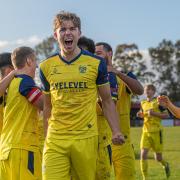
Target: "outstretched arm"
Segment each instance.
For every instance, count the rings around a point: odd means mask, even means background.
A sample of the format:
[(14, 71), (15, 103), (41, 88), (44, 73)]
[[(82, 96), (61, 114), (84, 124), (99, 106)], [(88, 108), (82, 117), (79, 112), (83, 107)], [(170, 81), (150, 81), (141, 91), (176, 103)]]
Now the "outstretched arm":
[(152, 116), (157, 117), (163, 119), (165, 119), (169, 117), (169, 116), (168, 112), (156, 112), (152, 110), (149, 110), (148, 113), (149, 116)]
[(175, 117), (180, 118), (180, 108), (175, 106), (170, 100), (168, 97), (163, 95), (164, 96), (158, 96), (158, 98), (157, 99), (160, 105), (165, 107), (169, 109), (169, 110)]

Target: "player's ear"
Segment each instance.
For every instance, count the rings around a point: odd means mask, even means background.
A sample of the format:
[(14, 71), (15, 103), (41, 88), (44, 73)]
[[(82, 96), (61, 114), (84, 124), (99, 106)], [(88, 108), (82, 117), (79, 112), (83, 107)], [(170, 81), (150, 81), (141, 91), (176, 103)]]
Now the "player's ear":
[(57, 34), (55, 30), (54, 35), (55, 40), (57, 40)]
[(31, 66), (32, 61), (31, 58), (27, 57), (29, 58), (26, 58), (26, 62), (28, 66)]
[(112, 50), (111, 52), (110, 50), (108, 53), (111, 58), (112, 58), (113, 54)]

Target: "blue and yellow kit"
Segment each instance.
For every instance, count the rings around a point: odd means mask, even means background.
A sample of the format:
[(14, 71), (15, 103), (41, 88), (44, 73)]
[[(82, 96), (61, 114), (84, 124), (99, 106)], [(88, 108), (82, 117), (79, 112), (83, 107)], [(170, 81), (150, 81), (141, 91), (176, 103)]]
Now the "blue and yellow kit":
[[(112, 143), (112, 133), (106, 118), (104, 116), (102, 108), (101, 102), (102, 101), (98, 100), (97, 107), (97, 114), (98, 132), (98, 154), (97, 165), (96, 180), (108, 180), (112, 179), (113, 175), (112, 162), (112, 151), (111, 147)], [(112, 99), (116, 102), (118, 98), (118, 93), (117, 95), (118, 88), (117, 79), (115, 74), (111, 72), (108, 73), (108, 78), (110, 83), (111, 95)]]
[[(66, 177), (65, 179), (70, 179), (69, 168), (73, 169), (74, 174), (81, 179), (91, 180), (95, 178), (97, 151), (97, 137), (98, 133), (97, 128), (97, 123), (96, 102), (98, 93), (97, 92), (98, 86), (102, 86), (108, 83), (108, 79), (107, 68), (104, 60), (86, 51), (81, 50), (80, 54), (68, 63), (59, 53), (43, 61), (40, 65), (40, 76), (43, 86), (45, 94), (49, 94), (51, 98), (52, 107), (50, 119), (48, 121), (48, 130), (43, 159), (44, 179), (59, 177)], [(91, 159), (88, 163), (85, 159)], [(67, 164), (66, 165), (62, 167), (63, 164)], [(59, 159), (56, 157), (62, 157)], [(80, 172), (83, 174), (78, 174)]]
[(9, 86), (7, 93), (6, 100), (6, 104), (4, 109), (3, 126), (1, 135), (0, 146), (0, 179), (7, 180), (14, 178), (19, 179), (29, 179), (36, 178), (41, 179), (41, 166), (39, 145), (38, 138), (38, 118), (37, 109), (32, 103), (36, 101), (42, 94), (38, 87), (37, 88), (33, 80), (30, 76), (24, 75), (17, 75), (12, 81)]
[[(132, 93), (125, 83), (118, 77), (117, 79), (118, 81), (118, 100), (116, 104), (116, 106), (120, 121), (119, 122), (120, 128), (122, 133), (125, 137), (125, 143), (122, 145), (112, 145), (112, 158), (115, 171), (115, 176), (117, 180), (135, 180), (135, 157), (133, 148), (131, 143), (130, 130), (130, 117), (131, 101)], [(126, 75), (136, 80), (136, 76), (131, 72), (130, 72)]]

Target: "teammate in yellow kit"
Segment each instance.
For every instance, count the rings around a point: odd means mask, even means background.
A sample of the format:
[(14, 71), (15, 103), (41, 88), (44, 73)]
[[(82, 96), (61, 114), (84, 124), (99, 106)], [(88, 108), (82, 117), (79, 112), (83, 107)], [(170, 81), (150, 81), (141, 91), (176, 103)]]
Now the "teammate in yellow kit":
[[(98, 152), (97, 163), (96, 176), (96, 180), (109, 180), (113, 178), (112, 153), (112, 149), (111, 147), (112, 143), (111, 138), (112, 140), (112, 135), (111, 130), (107, 121), (103, 113), (101, 103), (102, 105), (100, 98), (98, 98), (97, 107), (97, 114), (98, 134)], [(83, 49), (87, 50), (92, 53), (94, 54), (95, 52), (95, 46), (94, 41), (84, 36), (80, 38), (78, 42), (78, 46)], [(116, 102), (118, 97), (117, 96), (117, 80), (115, 74), (114, 75), (111, 71), (109, 74), (108, 72), (108, 78), (110, 83), (111, 93), (112, 98), (114, 102)]]
[[(1, 53), (0, 56), (0, 79), (3, 79), (4, 78), (14, 69), (11, 62), (11, 53)], [(1, 96), (0, 97), (0, 135), (1, 133), (3, 122), (3, 111), (5, 103), (5, 96), (3, 95)]]
[(63, 11), (56, 15), (54, 22), (54, 35), (59, 44), (61, 50), (59, 54), (54, 55), (44, 61), (40, 65), (40, 75), (44, 88), (45, 97), (44, 116), (45, 120), (48, 120), (48, 128), (45, 146), (43, 154), (43, 178), (46, 180), (56, 179), (61, 180), (69, 180), (72, 172), (76, 179), (81, 180), (94, 180), (96, 171), (97, 145), (97, 124), (96, 105), (97, 93), (99, 92), (102, 102), (103, 109), (112, 129), (112, 141), (116, 144), (121, 144), (124, 142), (124, 138), (117, 125), (118, 119), (113, 102), (111, 98), (110, 89), (107, 77), (107, 71), (105, 61), (87, 52), (80, 49), (77, 45), (77, 43), (81, 33), (81, 25), (80, 18), (75, 15), (75, 14)]
[(170, 176), (170, 171), (168, 162), (164, 161), (162, 156), (163, 146), (163, 140), (162, 131), (161, 120), (162, 118), (166, 118), (168, 117), (168, 113), (161, 107), (159, 105), (156, 98), (154, 97), (156, 90), (154, 85), (150, 84), (145, 86), (144, 91), (146, 96), (146, 100), (141, 101), (141, 109), (142, 110), (137, 113), (138, 117), (144, 118), (143, 131), (141, 139), (141, 158), (140, 163), (143, 179), (146, 179), (148, 175), (148, 165), (147, 158), (149, 150), (152, 148), (155, 154), (155, 159), (159, 162), (161, 163), (165, 170), (167, 178), (168, 177)]
[(138, 81), (133, 74), (129, 72), (127, 75), (122, 73), (114, 68), (113, 69), (112, 62), (112, 56), (113, 52), (111, 46), (108, 44), (104, 42), (98, 42), (100, 43), (96, 43), (96, 54), (100, 56), (105, 58), (107, 60), (108, 68), (110, 72), (114, 72), (117, 76), (118, 82), (118, 100), (116, 104), (118, 113), (121, 120), (119, 122), (119, 126), (121, 127), (121, 131), (122, 131), (126, 138), (125, 144), (121, 145), (112, 145), (112, 156), (113, 164), (115, 171), (115, 175), (117, 180), (134, 180), (135, 178), (135, 160), (131, 142), (130, 139), (130, 114), (131, 98), (132, 94), (142, 95), (143, 91), (143, 87)]
[(7, 83), (12, 79), (8, 88), (7, 92), (5, 110), (4, 108), (3, 126), (1, 135), (0, 146), (0, 179), (7, 180), (11, 179), (28, 180), (32, 180), (36, 179), (41, 180), (41, 161), (39, 145), (38, 138), (38, 125), (37, 127), (38, 119), (38, 108), (42, 110), (43, 104), (42, 98), (43, 99), (41, 91), (35, 84), (33, 79), (35, 75), (36, 63), (36, 59), (34, 51), (28, 47), (21, 47), (14, 50), (11, 57), (13, 65), (17, 72), (13, 80), (12, 77), (13, 72), (6, 76), (1, 83), (1, 94), (4, 93), (7, 87)]

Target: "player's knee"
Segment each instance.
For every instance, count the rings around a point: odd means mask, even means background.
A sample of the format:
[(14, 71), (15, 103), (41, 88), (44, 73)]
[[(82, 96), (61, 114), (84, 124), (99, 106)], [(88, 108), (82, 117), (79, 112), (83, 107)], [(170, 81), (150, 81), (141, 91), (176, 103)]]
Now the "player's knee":
[(162, 161), (162, 156), (155, 156), (155, 160), (159, 162)]
[(143, 160), (147, 159), (147, 157), (148, 151), (146, 150), (142, 150), (141, 153), (141, 159)]

